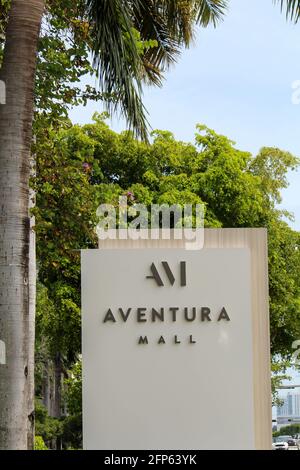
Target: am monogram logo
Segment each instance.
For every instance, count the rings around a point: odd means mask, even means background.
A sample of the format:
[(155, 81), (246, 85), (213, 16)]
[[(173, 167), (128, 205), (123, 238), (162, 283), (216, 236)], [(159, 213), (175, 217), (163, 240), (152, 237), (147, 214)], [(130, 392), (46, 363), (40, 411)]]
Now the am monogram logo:
[[(150, 267), (151, 275), (146, 276), (147, 279), (154, 279), (159, 287), (164, 286), (164, 283), (154, 263), (152, 263)], [(175, 277), (167, 261), (162, 261), (161, 263), (167, 277), (171, 285), (173, 286), (175, 282)], [(186, 262), (181, 260), (180, 265), (180, 285), (182, 286), (186, 286)]]

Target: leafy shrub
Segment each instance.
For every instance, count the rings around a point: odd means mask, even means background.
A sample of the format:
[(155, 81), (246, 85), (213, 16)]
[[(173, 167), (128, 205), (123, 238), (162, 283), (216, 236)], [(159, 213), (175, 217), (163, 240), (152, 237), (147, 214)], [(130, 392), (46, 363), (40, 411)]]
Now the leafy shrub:
[(42, 437), (40, 436), (35, 436), (34, 443), (34, 450), (48, 450), (48, 448), (45, 443)]

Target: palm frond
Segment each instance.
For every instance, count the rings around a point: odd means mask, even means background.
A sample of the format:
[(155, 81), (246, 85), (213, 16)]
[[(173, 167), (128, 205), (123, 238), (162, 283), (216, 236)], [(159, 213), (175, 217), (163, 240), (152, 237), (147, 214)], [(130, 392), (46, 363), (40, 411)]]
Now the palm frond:
[(182, 46), (187, 47), (189, 46), (194, 37), (194, 29), (196, 22), (201, 26), (206, 27), (211, 23), (215, 26), (222, 19), (227, 7), (228, 0), (143, 0), (138, 8), (134, 12), (134, 22), (136, 27), (141, 34), (141, 38), (145, 40), (153, 39), (157, 40), (158, 46), (147, 52), (147, 60), (157, 67), (166, 67), (176, 61)]
[(193, 37), (193, 29), (195, 20), (193, 12), (194, 1), (188, 0), (164, 0), (157, 3), (161, 3), (161, 8), (163, 17), (166, 18), (166, 25), (170, 33), (176, 40), (180, 44), (189, 45)]
[(146, 113), (141, 98), (141, 58), (139, 54), (135, 38), (132, 32), (134, 26), (130, 8), (130, 2), (123, 0), (87, 0), (87, 13), (92, 29), (91, 36), (93, 40), (94, 64), (98, 70), (101, 89), (106, 96), (114, 96), (114, 99), (107, 99), (106, 104), (109, 112), (114, 111), (119, 107), (129, 124), (140, 137), (147, 139), (147, 124)]
[(195, 0), (194, 3), (196, 21), (200, 26), (207, 27), (211, 22), (215, 28), (218, 23), (222, 20), (226, 11), (228, 3), (228, 0)]
[(286, 18), (296, 23), (299, 21), (300, 17), (300, 0), (273, 0), (274, 3), (280, 3), (280, 7), (282, 11), (285, 10), (286, 12)]
[(135, 28), (139, 31), (142, 41), (154, 40), (157, 42), (157, 46), (149, 49), (145, 54), (146, 60), (154, 66), (163, 68), (165, 64), (173, 63), (179, 53), (178, 40), (176, 36), (169, 26), (168, 18), (164, 8), (164, 4), (169, 2), (164, 1), (150, 0), (143, 0), (138, 7), (139, 8), (133, 7), (133, 20)]
[[(131, 126), (141, 137), (146, 138), (147, 130), (146, 112), (141, 100), (142, 82), (161, 85), (164, 71), (177, 60), (182, 47), (188, 47), (193, 39), (195, 23), (205, 27), (211, 23), (215, 26), (222, 18), (229, 0), (85, 0), (87, 7), (87, 14), (92, 27), (91, 36), (93, 40), (94, 63), (99, 72), (100, 83), (104, 96), (115, 96), (114, 100), (107, 100), (108, 111), (115, 110), (118, 105)], [(139, 33), (141, 42), (154, 44), (144, 50), (142, 55), (137, 45), (135, 30)]]

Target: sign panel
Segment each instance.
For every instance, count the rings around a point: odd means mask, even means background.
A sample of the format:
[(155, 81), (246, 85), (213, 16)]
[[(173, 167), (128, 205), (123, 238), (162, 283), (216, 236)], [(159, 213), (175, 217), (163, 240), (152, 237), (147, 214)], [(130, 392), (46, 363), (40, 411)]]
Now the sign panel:
[(205, 249), (198, 251), (149, 249), (87, 250), (82, 253), (83, 382), (83, 401), (84, 449), (254, 449), (253, 362), (253, 340), (252, 336), (250, 254), (247, 248), (227, 249)]

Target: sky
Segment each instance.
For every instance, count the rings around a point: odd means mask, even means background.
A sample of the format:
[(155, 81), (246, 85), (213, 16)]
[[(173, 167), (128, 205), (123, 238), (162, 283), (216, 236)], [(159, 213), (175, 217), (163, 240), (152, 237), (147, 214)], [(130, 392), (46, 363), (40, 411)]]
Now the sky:
[[(195, 43), (189, 50), (185, 50), (175, 67), (170, 68), (162, 88), (149, 87), (144, 90), (144, 102), (149, 113), (149, 120), (153, 129), (166, 129), (172, 131), (177, 139), (194, 142), (195, 124), (202, 123), (234, 140), (238, 148), (257, 153), (262, 146), (279, 147), (300, 157), (300, 98), (297, 105), (292, 102), (293, 91), (292, 83), (300, 79), (300, 23), (296, 25), (286, 21), (285, 15), (281, 14), (279, 6), (274, 6), (273, 0), (231, 0), (229, 10), (223, 22), (216, 28), (198, 29)], [(291, 226), (300, 231), (300, 170), (289, 174), (289, 188), (283, 191), (283, 207), (295, 213), (295, 221)], [(92, 113), (102, 110), (98, 103), (90, 103), (85, 107), (80, 107), (72, 110), (71, 117), (74, 122), (83, 124), (91, 121)], [(114, 117), (111, 122), (112, 128), (118, 132), (126, 127), (123, 121)], [(94, 79), (90, 79), (90, 83), (94, 84)]]

